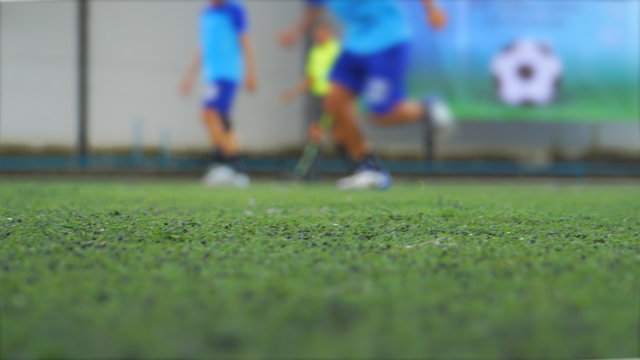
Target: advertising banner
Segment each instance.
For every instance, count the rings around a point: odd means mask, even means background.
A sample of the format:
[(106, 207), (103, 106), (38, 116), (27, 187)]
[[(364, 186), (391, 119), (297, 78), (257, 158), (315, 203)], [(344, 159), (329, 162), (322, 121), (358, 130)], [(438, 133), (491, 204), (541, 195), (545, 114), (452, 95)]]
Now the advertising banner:
[(448, 27), (438, 33), (427, 26), (423, 6), (418, 1), (402, 1), (414, 24), (414, 39), (409, 84), (413, 94), (437, 93), (449, 101), (457, 116), (462, 120), (531, 121), (579, 121), (583, 122), (638, 121), (640, 94), (640, 0), (442, 0), (438, 3), (446, 10), (449, 20)]

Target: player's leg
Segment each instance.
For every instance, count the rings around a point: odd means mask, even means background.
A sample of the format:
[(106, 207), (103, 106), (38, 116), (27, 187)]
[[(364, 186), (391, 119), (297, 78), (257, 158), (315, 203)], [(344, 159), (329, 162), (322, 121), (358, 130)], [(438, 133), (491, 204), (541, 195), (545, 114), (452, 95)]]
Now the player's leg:
[(311, 123), (308, 128), (308, 141), (314, 144), (319, 145), (320, 145), (321, 142), (323, 137), (323, 130), (319, 122), (315, 121), (315, 122)]
[(218, 110), (206, 107), (203, 111), (203, 119), (209, 135), (213, 150), (212, 151), (211, 163), (207, 171), (202, 180), (205, 186), (223, 186), (232, 184), (234, 177), (234, 171), (227, 163), (229, 151), (227, 143), (227, 137), (225, 133), (222, 118)]
[(334, 122), (334, 130), (340, 143), (344, 146), (352, 160), (360, 164), (356, 173), (339, 181), (338, 186), (343, 189), (386, 188), (390, 185), (391, 179), (378, 160), (371, 152), (369, 145), (363, 135), (357, 121), (356, 101), (358, 96), (362, 91), (367, 80), (366, 59), (361, 56), (345, 53), (338, 60), (334, 68), (332, 76), (332, 86), (325, 103), (325, 109)]
[(294, 170), (294, 174), (299, 178), (304, 179), (313, 179), (316, 175), (316, 168), (318, 161), (321, 157), (321, 142), (325, 133), (329, 132), (333, 141), (337, 146), (340, 157), (345, 161), (345, 169), (349, 174), (355, 170), (355, 166), (347, 152), (343, 144), (343, 139), (339, 136), (331, 116), (326, 113), (324, 107), (325, 97), (318, 97), (314, 96), (310, 104), (310, 112), (309, 117), (313, 121), (309, 124), (308, 133), (308, 142), (304, 149), (303, 153)]
[(356, 103), (357, 97), (361, 92), (365, 82), (363, 61), (362, 57), (343, 51), (334, 65), (331, 76), (331, 86), (329, 92), (325, 97), (324, 102), (324, 113), (330, 117), (333, 122), (333, 131), (338, 141), (346, 150), (354, 161), (360, 162), (369, 151), (368, 146), (359, 128), (357, 121)]
[(395, 107), (389, 112), (377, 114), (373, 113), (369, 117), (371, 122), (379, 126), (391, 126), (414, 123), (422, 120), (426, 113), (426, 109), (422, 102), (412, 100), (404, 100)]
[(372, 123), (379, 126), (394, 126), (419, 122), (427, 123), (440, 127), (444, 127), (452, 125), (453, 121), (453, 117), (446, 103), (436, 96), (428, 96), (421, 101), (410, 99), (404, 100), (398, 104), (391, 111), (383, 113), (372, 113), (369, 118)]
[(323, 108), (323, 97), (316, 96), (312, 96), (308, 104), (307, 119), (309, 120), (308, 129), (307, 143), (304, 148), (301, 156), (294, 169), (295, 178), (311, 180), (315, 177), (315, 170), (318, 160), (321, 155), (321, 148), (320, 148), (323, 132), (320, 123), (324, 109)]
[(345, 161), (345, 168), (346, 172), (350, 173), (354, 171), (354, 165), (342, 143), (334, 126), (334, 123), (329, 115), (325, 113), (324, 106), (324, 101), (325, 97), (313, 96), (309, 104), (309, 112), (308, 117), (311, 121), (308, 127), (308, 136), (307, 143), (303, 151), (303, 153), (294, 170), (296, 177), (300, 179), (314, 179), (317, 175), (316, 169), (318, 162), (322, 155), (321, 143), (325, 133), (329, 133), (334, 143), (337, 147), (341, 158)]
[(240, 153), (237, 138), (233, 126), (232, 111), (237, 89), (237, 83), (229, 81), (220, 81), (221, 90), (219, 101), (224, 129), (225, 147), (225, 162), (234, 172), (233, 186), (240, 187), (244, 187), (248, 186), (250, 181), (245, 168), (244, 160)]
[(407, 99), (405, 81), (408, 64), (409, 49), (408, 44), (400, 44), (371, 56), (367, 59), (368, 79), (364, 93), (364, 97), (370, 111), (369, 119), (376, 125), (393, 125), (420, 121), (426, 115), (426, 109), (421, 102)]
[(226, 100), (230, 95), (224, 93), (230, 91), (221, 81), (216, 81), (206, 85), (205, 89), (203, 105), (203, 120), (208, 132), (211, 144), (215, 154), (214, 161), (232, 155), (237, 151), (230, 142), (227, 132), (228, 116), (228, 101)]
[(323, 136), (322, 123), (324, 112), (324, 97), (322, 96), (312, 95), (309, 100), (308, 105), (308, 113), (307, 117), (308, 121), (308, 141), (313, 144), (320, 145)]
[(369, 64), (370, 77), (365, 94), (368, 103), (371, 111), (370, 120), (377, 125), (388, 126), (425, 121), (435, 113), (435, 108), (444, 104), (436, 97), (430, 96), (422, 101), (408, 99), (406, 92), (406, 79), (409, 62), (409, 45), (405, 43), (391, 48), (375, 56), (370, 57)]
[(211, 186), (222, 186), (227, 185), (241, 187), (247, 186), (249, 182), (248, 178), (244, 173), (244, 168), (242, 160), (239, 154), (238, 144), (232, 129), (232, 124), (230, 116), (232, 106), (235, 95), (236, 87), (236, 83), (225, 81), (217, 81), (209, 86), (206, 92), (204, 105), (205, 109), (204, 114), (204, 121), (209, 131), (209, 135), (214, 148), (213, 163), (209, 171), (204, 179), (205, 184)]
[(222, 117), (217, 109), (209, 108), (205, 108), (203, 111), (203, 120), (207, 129), (211, 144), (214, 151), (214, 161), (219, 161), (234, 152), (228, 144), (228, 137), (224, 127)]
[(227, 145), (226, 148), (228, 149), (227, 154), (224, 159), (227, 164), (235, 171), (237, 175), (242, 173), (242, 177), (248, 177), (245, 173), (246, 169), (243, 157), (241, 156), (238, 143), (235, 132), (231, 126), (231, 120), (225, 121), (229, 124), (225, 129), (225, 136)]
[(382, 126), (391, 126), (419, 122), (424, 123), (425, 139), (428, 154), (431, 154), (433, 135), (434, 129), (451, 125), (453, 121), (451, 114), (446, 104), (437, 97), (428, 96), (422, 101), (408, 99), (406, 92), (406, 75), (408, 67), (408, 58), (409, 49), (407, 44), (401, 44), (370, 58), (369, 68), (371, 76), (365, 94), (371, 113), (369, 118), (372, 123)]
[(343, 141), (339, 133), (334, 125), (334, 122), (329, 115), (324, 115), (320, 123), (322, 129), (324, 133), (328, 132), (333, 143), (337, 150), (340, 157), (344, 162), (345, 168), (346, 173), (352, 173), (356, 170), (357, 164), (354, 163), (344, 145), (343, 146)]
[(334, 121), (334, 130), (340, 142), (345, 148), (351, 158), (358, 162), (362, 160), (371, 150), (363, 135), (357, 121), (357, 112), (356, 105), (357, 95), (349, 88), (338, 81), (332, 84), (331, 90), (326, 99), (326, 107), (327, 113), (331, 116)]

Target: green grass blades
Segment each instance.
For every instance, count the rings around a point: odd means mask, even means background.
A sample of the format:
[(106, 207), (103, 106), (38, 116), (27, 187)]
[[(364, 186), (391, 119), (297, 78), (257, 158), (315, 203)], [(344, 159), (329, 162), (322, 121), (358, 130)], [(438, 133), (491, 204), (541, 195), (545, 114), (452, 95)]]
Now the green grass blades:
[(401, 183), (387, 192), (339, 192), (329, 185), (307, 186), (270, 183), (256, 185), (245, 191), (205, 189), (187, 182), (122, 183), (0, 182), (0, 358), (42, 357), (89, 358), (100, 357), (395, 358), (619, 358), (639, 356), (640, 188), (632, 186), (561, 185), (439, 185)]

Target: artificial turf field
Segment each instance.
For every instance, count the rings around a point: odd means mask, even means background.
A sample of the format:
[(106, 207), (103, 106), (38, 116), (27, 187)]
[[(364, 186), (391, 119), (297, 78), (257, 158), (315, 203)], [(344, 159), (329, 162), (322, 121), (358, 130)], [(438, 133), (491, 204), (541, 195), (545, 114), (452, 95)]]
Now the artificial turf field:
[(640, 186), (573, 185), (402, 183), (387, 192), (339, 192), (329, 185), (306, 186), (263, 182), (246, 190), (215, 190), (202, 188), (194, 182), (85, 182), (1, 181), (0, 188), (0, 358), (41, 357), (136, 357), (365, 358), (594, 358), (639, 356), (640, 296)]

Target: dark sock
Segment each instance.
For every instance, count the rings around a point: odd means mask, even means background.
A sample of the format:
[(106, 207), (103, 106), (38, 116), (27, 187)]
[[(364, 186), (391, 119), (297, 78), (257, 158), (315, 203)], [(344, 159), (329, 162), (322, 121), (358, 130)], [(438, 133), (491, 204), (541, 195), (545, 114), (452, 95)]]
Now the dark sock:
[(236, 155), (231, 157), (227, 158), (227, 162), (235, 171), (240, 172), (244, 172), (246, 171), (246, 167), (244, 161), (244, 160), (240, 155)]
[(232, 130), (232, 127), (231, 120), (229, 115), (222, 115), (221, 118), (223, 125), (224, 129), (228, 132)]
[(212, 151), (211, 158), (212, 162), (218, 164), (226, 163), (225, 162), (225, 158), (221, 149), (220, 148), (216, 148)]
[(230, 157), (225, 155), (221, 149), (217, 148), (213, 150), (211, 157), (213, 163), (221, 165), (227, 165), (231, 167), (236, 171), (241, 172), (245, 172), (245, 168), (244, 159), (239, 155), (232, 156)]
[(362, 169), (378, 171), (384, 171), (384, 168), (381, 161), (376, 155), (372, 154), (369, 154), (365, 156), (361, 162), (361, 167)]
[(345, 147), (341, 145), (337, 145), (337, 149), (340, 156), (345, 162), (346, 167), (348, 172), (352, 172), (356, 170), (357, 164), (355, 164), (349, 155)]

